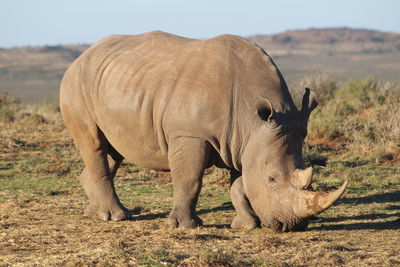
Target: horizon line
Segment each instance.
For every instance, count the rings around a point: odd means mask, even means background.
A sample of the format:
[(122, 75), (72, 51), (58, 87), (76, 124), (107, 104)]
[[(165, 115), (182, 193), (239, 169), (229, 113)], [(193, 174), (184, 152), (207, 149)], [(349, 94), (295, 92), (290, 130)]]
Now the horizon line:
[[(331, 27), (317, 27), (299, 28), (287, 29), (287, 30), (269, 34), (265, 33), (257, 33), (245, 35), (234, 34), (232, 35), (237, 35), (246, 38), (265, 36), (272, 36), (292, 32), (296, 32), (316, 30), (343, 30), (364, 31), (377, 32), (387, 34), (396, 34), (400, 35), (400, 32), (379, 30), (370, 28), (362, 28), (346, 26), (333, 26)], [(14, 49), (23, 48), (44, 47), (68, 46), (83, 45), (91, 45), (95, 43), (95, 42), (90, 43), (86, 42), (79, 42), (63, 43), (45, 43), (33, 45), (22, 45), (4, 46), (0, 46), (0, 49)], [(196, 39), (206, 39), (221, 35), (219, 34), (211, 37), (195, 38)], [(141, 34), (147, 32), (142, 32), (140, 33), (133, 34), (131, 35)], [(157, 32), (157, 29), (153, 30)], [(176, 34), (171, 32), (169, 33)]]

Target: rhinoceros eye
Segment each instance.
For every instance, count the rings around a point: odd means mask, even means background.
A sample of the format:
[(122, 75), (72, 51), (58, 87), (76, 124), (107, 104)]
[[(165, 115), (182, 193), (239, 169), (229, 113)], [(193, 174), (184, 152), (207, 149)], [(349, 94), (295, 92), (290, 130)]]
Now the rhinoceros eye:
[(276, 183), (276, 179), (270, 176), (268, 178), (268, 182), (272, 183)]

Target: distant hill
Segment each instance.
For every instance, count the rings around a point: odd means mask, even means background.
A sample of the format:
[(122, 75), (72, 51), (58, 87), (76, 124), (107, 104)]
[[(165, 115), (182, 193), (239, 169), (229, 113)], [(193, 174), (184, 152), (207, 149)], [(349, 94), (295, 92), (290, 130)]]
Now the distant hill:
[[(347, 28), (333, 28), (329, 29), (319, 29), (295, 30), (268, 36), (264, 35), (251, 36), (247, 38), (263, 47), (274, 60), (283, 73), (290, 86), (305, 76), (318, 72), (327, 72), (336, 76), (341, 80), (346, 80), (350, 78), (361, 78), (372, 75), (382, 79), (400, 80), (400, 34)], [(0, 49), (0, 91), (5, 91), (28, 102), (41, 102), (44, 98), (54, 102), (57, 98), (60, 80), (68, 65), (84, 51), (90, 45), (62, 45), (58, 46), (24, 47), (5, 49)]]
[(265, 44), (272, 44), (281, 45), (294, 44), (298, 45), (305, 44), (315, 44), (330, 45), (344, 43), (351, 43), (356, 44), (367, 43), (380, 44), (384, 43), (389, 44), (400, 44), (400, 34), (394, 33), (389, 33), (370, 30), (360, 29), (340, 28), (318, 29), (313, 28), (306, 30), (294, 30), (268, 36), (262, 34), (248, 38), (262, 45)]
[(248, 39), (263, 47), (274, 60), (283, 73), (287, 81), (292, 84), (307, 75), (317, 72), (326, 72), (335, 76), (340, 80), (347, 80), (351, 78), (362, 78), (368, 76), (373, 76), (379, 79), (386, 80), (400, 80), (400, 33), (389, 33), (370, 30), (342, 28), (330, 28), (328, 29), (314, 29), (289, 31), (282, 33), (268, 36), (260, 35), (248, 37)]
[(0, 92), (8, 92), (12, 95), (20, 98), (26, 102), (34, 102), (49, 101), (54, 102), (58, 97), (58, 90), (61, 79), (66, 69), (72, 61), (76, 58), (85, 50), (90, 46), (88, 45), (66, 45), (64, 46), (19, 47), (21, 48), (0, 49)]

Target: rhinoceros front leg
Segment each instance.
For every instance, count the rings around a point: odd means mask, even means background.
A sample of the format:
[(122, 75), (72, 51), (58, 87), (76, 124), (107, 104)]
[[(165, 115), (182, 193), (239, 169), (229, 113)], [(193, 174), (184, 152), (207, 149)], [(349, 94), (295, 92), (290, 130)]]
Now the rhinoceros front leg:
[(195, 210), (202, 183), (202, 179), (209, 156), (210, 146), (207, 142), (199, 139), (187, 137), (179, 137), (169, 142), (169, 151), (168, 156), (169, 164), (173, 181), (173, 186), (174, 190), (173, 197), (173, 207), (166, 221), (169, 226), (187, 229), (194, 228), (202, 225), (202, 221), (196, 214)]
[(231, 227), (236, 228), (253, 229), (259, 226), (259, 222), (258, 218), (255, 214), (248, 199), (245, 194), (242, 177), (236, 173), (232, 173), (231, 178), (232, 182), (230, 190), (230, 195), (232, 202), (237, 214), (233, 220)]

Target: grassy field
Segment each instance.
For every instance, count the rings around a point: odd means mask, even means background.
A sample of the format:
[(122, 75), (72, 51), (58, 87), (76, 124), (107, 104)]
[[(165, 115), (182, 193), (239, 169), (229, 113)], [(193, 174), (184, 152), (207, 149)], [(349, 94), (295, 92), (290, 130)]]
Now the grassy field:
[[(316, 169), (314, 188), (324, 190), (336, 187), (345, 179), (349, 179), (349, 186), (345, 194), (336, 205), (318, 216), (304, 232), (276, 233), (269, 229), (243, 230), (230, 229), (229, 225), (235, 214), (229, 198), (229, 180), (225, 171), (213, 168), (207, 171), (197, 211), (204, 221), (204, 227), (187, 231), (166, 228), (163, 223), (171, 207), (172, 187), (169, 173), (150, 171), (124, 162), (117, 175), (116, 186), (122, 201), (131, 211), (133, 220), (119, 222), (103, 222), (95, 218), (83, 217), (83, 209), (87, 200), (76, 178), (84, 166), (65, 129), (56, 106), (50, 104), (37, 106), (23, 106), (3, 94), (0, 101), (0, 266), (286, 266), (400, 266), (400, 117), (400, 92), (398, 84), (381, 84), (372, 79), (367, 79), (340, 86), (328, 75), (303, 79), (305, 85), (314, 85), (321, 97), (321, 104), (312, 116), (308, 139), (304, 147), (304, 159)], [(354, 94), (347, 96), (349, 87), (358, 88)], [(341, 108), (332, 110), (333, 103)], [(331, 125), (336, 125), (337, 131), (333, 131)]]

